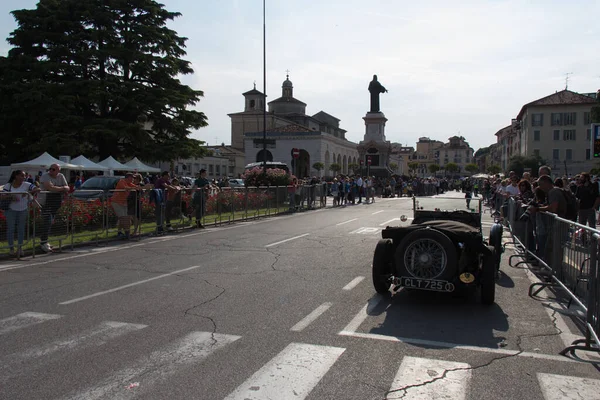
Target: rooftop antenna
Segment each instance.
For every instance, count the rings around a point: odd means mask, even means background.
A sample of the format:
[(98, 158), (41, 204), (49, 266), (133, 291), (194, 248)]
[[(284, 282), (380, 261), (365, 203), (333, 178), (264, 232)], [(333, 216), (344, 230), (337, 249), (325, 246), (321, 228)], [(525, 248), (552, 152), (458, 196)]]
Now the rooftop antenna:
[(569, 72), (565, 74), (565, 90), (568, 90), (569, 77), (573, 74), (573, 72)]
[(256, 89), (256, 81), (255, 79), (253, 83), (254, 85), (254, 89)]

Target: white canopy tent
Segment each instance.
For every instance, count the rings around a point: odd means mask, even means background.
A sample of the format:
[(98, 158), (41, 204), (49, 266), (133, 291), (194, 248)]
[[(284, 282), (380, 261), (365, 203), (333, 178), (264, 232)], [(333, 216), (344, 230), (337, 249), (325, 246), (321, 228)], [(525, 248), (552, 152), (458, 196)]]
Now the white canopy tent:
[(124, 164), (129, 168), (129, 169), (135, 172), (142, 172), (159, 173), (161, 170), (158, 168), (153, 167), (146, 165), (140, 161), (137, 157), (136, 157)]
[(57, 164), (63, 169), (81, 169), (82, 166), (75, 163), (66, 163), (55, 158), (46, 152), (43, 153), (43, 154), (36, 158), (32, 160), (20, 163), (15, 163), (11, 164), (11, 168), (15, 169), (20, 168), (24, 169), (39, 168), (45, 169), (50, 167), (53, 164)]
[(108, 168), (99, 164), (95, 163), (84, 156), (82, 155), (81, 155), (71, 160), (71, 163), (80, 165), (82, 166), (78, 169), (80, 170), (85, 171), (106, 171), (109, 169)]
[(126, 171), (130, 169), (125, 165), (121, 163), (116, 160), (111, 156), (109, 156), (109, 157), (102, 161), (98, 162), (98, 164), (105, 167), (110, 170), (115, 170)]

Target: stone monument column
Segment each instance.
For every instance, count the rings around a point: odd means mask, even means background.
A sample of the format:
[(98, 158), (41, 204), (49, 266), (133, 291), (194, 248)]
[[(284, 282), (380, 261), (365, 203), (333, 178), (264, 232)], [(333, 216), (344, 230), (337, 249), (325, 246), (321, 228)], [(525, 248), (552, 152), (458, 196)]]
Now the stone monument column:
[(365, 122), (365, 133), (364, 138), (357, 147), (360, 157), (363, 161), (365, 174), (369, 155), (372, 161), (369, 171), (371, 176), (384, 177), (388, 177), (390, 173), (388, 166), (391, 149), (391, 143), (385, 139), (385, 127), (387, 119), (380, 109), (379, 94), (388, 92), (377, 79), (377, 75), (374, 75), (372, 80), (369, 85), (368, 89), (370, 93), (370, 109), (363, 118)]

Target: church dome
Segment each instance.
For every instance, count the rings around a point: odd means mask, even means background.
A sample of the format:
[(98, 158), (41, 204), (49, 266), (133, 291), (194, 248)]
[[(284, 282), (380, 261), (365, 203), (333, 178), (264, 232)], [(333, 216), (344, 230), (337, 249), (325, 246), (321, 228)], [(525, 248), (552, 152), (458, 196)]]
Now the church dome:
[(292, 88), (293, 87), (292, 83), (289, 79), (289, 77), (283, 82), (282, 86), (283, 88), (288, 87)]

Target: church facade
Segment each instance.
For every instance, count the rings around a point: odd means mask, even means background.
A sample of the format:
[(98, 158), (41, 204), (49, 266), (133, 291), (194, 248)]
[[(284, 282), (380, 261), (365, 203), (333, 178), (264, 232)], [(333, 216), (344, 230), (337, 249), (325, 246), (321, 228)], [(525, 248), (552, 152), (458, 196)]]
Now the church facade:
[[(334, 174), (328, 169), (334, 162), (341, 166), (341, 174), (353, 173), (349, 165), (359, 163), (359, 155), (356, 143), (346, 140), (346, 131), (339, 126), (339, 119), (323, 111), (310, 115), (306, 114), (306, 103), (293, 97), (293, 85), (288, 75), (282, 85), (282, 96), (268, 103), (268, 110), (266, 114), (267, 160), (285, 162), (295, 176), (301, 177)], [(231, 134), (232, 147), (244, 151), (246, 163), (262, 162), (264, 158), (263, 126), (265, 101), (263, 93), (255, 88), (244, 93), (245, 107), (243, 112), (229, 114), (232, 123)], [(313, 166), (317, 162), (323, 163), (325, 169), (319, 173)], [(293, 149), (298, 149), (300, 154), (298, 158), (293, 158)]]

